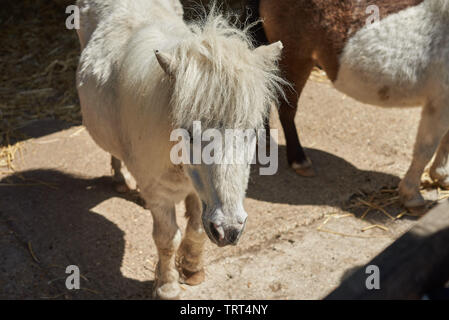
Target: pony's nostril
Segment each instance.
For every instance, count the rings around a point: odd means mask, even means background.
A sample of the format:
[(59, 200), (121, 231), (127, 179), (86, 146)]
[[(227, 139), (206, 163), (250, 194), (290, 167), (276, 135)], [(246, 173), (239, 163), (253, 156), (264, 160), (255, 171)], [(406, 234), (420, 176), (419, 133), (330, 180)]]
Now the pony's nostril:
[(220, 246), (229, 245), (229, 244), (233, 245), (237, 244), (238, 241), (243, 230), (243, 228), (233, 226), (225, 228), (221, 225), (215, 224), (217, 223), (209, 222), (208, 226), (210, 238)]
[(209, 225), (212, 236), (218, 241), (221, 241), (224, 237), (224, 235), (222, 227), (217, 225), (214, 223), (210, 223), (210, 225)]
[(227, 235), (227, 240), (232, 244), (236, 242), (238, 238), (240, 233), (239, 232), (238, 230), (234, 229), (233, 229), (229, 231)]
[(214, 239), (218, 240), (218, 232), (215, 228), (214, 224), (212, 223), (210, 223), (209, 226), (210, 231), (212, 235), (214, 238)]

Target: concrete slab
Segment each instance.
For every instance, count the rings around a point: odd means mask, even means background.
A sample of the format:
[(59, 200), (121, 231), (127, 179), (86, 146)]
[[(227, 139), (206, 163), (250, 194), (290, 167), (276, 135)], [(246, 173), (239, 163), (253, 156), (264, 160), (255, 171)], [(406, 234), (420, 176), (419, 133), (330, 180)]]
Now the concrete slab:
[[(302, 97), (296, 121), (303, 141), (318, 173), (316, 178), (300, 178), (286, 166), (285, 141), (280, 130), (279, 172), (273, 176), (259, 176), (254, 167), (245, 203), (249, 216), (246, 231), (237, 247), (218, 248), (209, 242), (206, 247), (206, 281), (197, 287), (184, 286), (182, 299), (321, 299), (338, 286), (343, 276), (353, 268), (367, 262), (414, 224), (413, 220), (403, 219), (392, 222), (380, 213), (372, 213), (363, 221), (352, 216), (337, 216), (360, 213), (344, 206), (359, 191), (370, 193), (386, 186), (395, 187), (409, 165), (420, 113), (420, 109), (384, 109), (361, 104), (339, 93), (326, 83), (309, 82)], [(151, 214), (139, 205), (134, 197), (115, 194), (111, 186), (109, 156), (94, 144), (83, 127), (77, 126), (23, 142), (23, 155), (15, 162), (18, 172), (0, 175), (0, 298), (31, 299), (67, 298), (71, 299), (150, 298), (156, 260), (156, 250), (151, 236), (152, 224)], [(65, 288), (65, 267), (72, 264), (79, 266), (82, 275), (81, 290), (71, 292)], [(382, 223), (388, 230), (373, 229), (362, 233), (360, 229), (373, 223)], [(179, 224), (184, 227), (183, 208), (180, 204), (177, 209)], [(272, 127), (280, 128), (277, 115), (273, 112)], [(319, 231), (320, 226), (335, 233)]]

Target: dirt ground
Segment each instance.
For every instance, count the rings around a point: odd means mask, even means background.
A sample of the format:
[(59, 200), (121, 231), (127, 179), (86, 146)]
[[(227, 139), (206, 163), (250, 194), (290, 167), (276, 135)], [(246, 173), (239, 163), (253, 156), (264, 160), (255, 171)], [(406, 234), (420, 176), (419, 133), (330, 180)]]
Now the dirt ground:
[[(247, 226), (238, 246), (219, 248), (209, 242), (206, 247), (206, 282), (196, 287), (184, 286), (182, 298), (205, 299), (321, 299), (339, 284), (343, 276), (353, 268), (367, 262), (413, 225), (415, 220), (407, 217), (391, 221), (379, 211), (371, 211), (362, 221), (359, 211), (346, 207), (348, 200), (361, 193), (372, 194), (384, 187), (395, 187), (409, 164), (420, 109), (384, 109), (360, 104), (334, 90), (330, 84), (310, 81), (306, 87), (296, 121), (301, 131), (301, 137), (318, 172), (316, 178), (301, 178), (286, 166), (284, 139), (280, 130), (280, 168), (275, 176), (259, 176), (254, 168), (250, 181), (245, 205), (249, 215)], [(111, 186), (109, 156), (93, 143), (83, 126), (70, 126), (62, 122), (49, 120), (36, 122), (22, 130), (34, 138), (22, 143), (22, 154), (15, 163), (18, 170), (13, 174), (2, 173), (0, 184), (0, 298), (88, 298), (150, 298), (156, 251), (151, 235), (152, 220), (149, 212), (143, 209), (132, 195), (124, 196), (115, 193)], [(65, 266), (78, 265), (82, 275), (80, 291), (68, 291), (65, 287)], [(388, 230), (377, 228), (362, 232), (362, 228), (378, 223)], [(183, 208), (178, 206), (178, 222), (184, 227)], [(272, 126), (279, 129), (278, 117), (274, 112)], [(390, 211), (393, 215), (402, 211), (399, 207)]]
[[(156, 260), (156, 249), (151, 236), (152, 222), (150, 213), (143, 209), (135, 195), (119, 195), (111, 187), (109, 156), (94, 144), (83, 127), (79, 125), (80, 117), (74, 84), (74, 72), (79, 51), (75, 34), (64, 29), (64, 0), (52, 1), (33, 0), (7, 4), (12, 7), (0, 15), (0, 22), (7, 26), (0, 31), (0, 36), (8, 46), (0, 50), (1, 70), (0, 81), (0, 146), (3, 153), (10, 154), (10, 147), (15, 150), (14, 171), (6, 170), (3, 154), (0, 160), (0, 299), (150, 299)], [(183, 286), (182, 299), (321, 299), (331, 292), (352, 269), (367, 262), (412, 226), (417, 218), (406, 216), (393, 220), (379, 210), (366, 211), (366, 207), (352, 205), (360, 198), (368, 201), (395, 188), (409, 165), (420, 113), (420, 109), (383, 109), (361, 104), (339, 93), (327, 82), (308, 81), (296, 119), (302, 141), (318, 172), (315, 178), (298, 177), (286, 164), (284, 136), (279, 130), (279, 170), (275, 176), (259, 176), (255, 166), (250, 179), (245, 206), (249, 216), (244, 234), (236, 247), (219, 248), (208, 241), (206, 248), (206, 281), (197, 287)], [(69, 291), (65, 286), (67, 265), (77, 265), (82, 273), (81, 290)], [(394, 203), (385, 209), (393, 218), (404, 211), (401, 207)], [(182, 205), (177, 208), (179, 225), (185, 227)], [(272, 113), (272, 128), (280, 128), (277, 113)], [(362, 229), (373, 225), (381, 226), (366, 231)], [(14, 144), (10, 138), (20, 140), (20, 146)], [(426, 196), (434, 199), (437, 194), (430, 192)]]

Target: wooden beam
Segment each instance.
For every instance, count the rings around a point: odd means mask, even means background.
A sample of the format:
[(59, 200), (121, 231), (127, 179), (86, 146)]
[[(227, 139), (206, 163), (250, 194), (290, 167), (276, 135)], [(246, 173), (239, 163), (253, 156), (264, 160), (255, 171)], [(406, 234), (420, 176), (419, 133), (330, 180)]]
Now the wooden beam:
[[(442, 286), (449, 280), (449, 200), (430, 211), (409, 231), (402, 236), (366, 265), (358, 269), (330, 294), (324, 299), (420, 299), (425, 293)], [(366, 268), (370, 265), (379, 266), (380, 276), (380, 289), (367, 290), (366, 281), (371, 274), (366, 272)]]

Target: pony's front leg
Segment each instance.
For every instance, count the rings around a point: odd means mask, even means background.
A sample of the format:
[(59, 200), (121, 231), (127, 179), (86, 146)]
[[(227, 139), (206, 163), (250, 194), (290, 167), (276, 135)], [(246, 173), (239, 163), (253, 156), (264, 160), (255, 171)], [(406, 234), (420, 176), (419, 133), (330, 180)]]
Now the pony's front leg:
[(201, 216), (202, 212), (200, 200), (197, 195), (192, 193), (187, 196), (185, 200), (186, 210), (186, 216), (188, 219), (185, 236), (181, 244), (180, 249), (178, 254), (184, 282), (189, 285), (197, 285), (204, 281), (205, 277), (203, 259), (204, 243), (207, 238), (202, 225)]
[(425, 203), (424, 199), (420, 193), (420, 188), (421, 176), (427, 163), (430, 161), (444, 133), (446, 132), (449, 125), (449, 110), (445, 104), (432, 101), (432, 103), (428, 103), (423, 109), (416, 142), (414, 149), (413, 160), (407, 173), (399, 186), (399, 192), (401, 201), (405, 206), (413, 211), (420, 211), (425, 207)]
[(147, 207), (150, 209), (153, 217), (153, 236), (158, 252), (159, 261), (158, 261), (155, 274), (155, 282), (153, 288), (153, 294), (154, 298), (165, 299), (178, 299), (180, 293), (179, 278), (179, 274), (176, 268), (175, 258), (181, 239), (181, 234), (177, 224), (174, 204), (168, 204), (164, 205), (148, 203)]
[(434, 161), (430, 169), (430, 175), (433, 180), (439, 184), (442, 188), (449, 189), (449, 129), (441, 141)]

